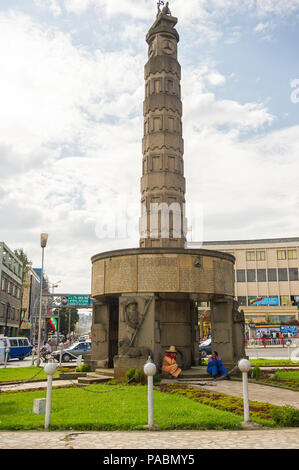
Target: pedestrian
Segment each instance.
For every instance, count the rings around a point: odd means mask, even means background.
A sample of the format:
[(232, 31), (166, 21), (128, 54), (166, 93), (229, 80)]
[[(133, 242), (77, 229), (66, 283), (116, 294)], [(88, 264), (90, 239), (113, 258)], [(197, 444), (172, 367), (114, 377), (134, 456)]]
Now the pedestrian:
[(175, 346), (169, 346), (171, 347), (167, 350), (163, 360), (162, 367), (162, 372), (169, 374), (169, 378), (177, 378), (181, 374), (181, 370), (178, 366), (177, 361), (177, 352), (175, 348)]
[(216, 379), (218, 377), (223, 375), (227, 376), (225, 378), (229, 380), (230, 380), (230, 377), (226, 368), (224, 367), (221, 359), (217, 352), (218, 351), (213, 351), (208, 361), (208, 365), (207, 370), (208, 374), (212, 375), (212, 377)]

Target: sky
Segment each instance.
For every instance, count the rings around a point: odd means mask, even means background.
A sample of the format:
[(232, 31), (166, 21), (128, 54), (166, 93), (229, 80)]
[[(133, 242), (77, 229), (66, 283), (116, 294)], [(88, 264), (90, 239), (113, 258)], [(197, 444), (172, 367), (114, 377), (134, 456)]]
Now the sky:
[[(0, 237), (11, 249), (23, 248), (35, 267), (41, 266), (40, 232), (49, 233), (45, 256), (45, 270), (51, 284), (60, 281), (56, 292), (91, 293), (91, 257), (97, 253), (116, 249), (137, 247), (139, 243), (138, 220), (140, 213), (140, 184), (142, 157), (144, 78), (143, 69), (147, 59), (146, 34), (155, 20), (158, 0), (0, 0)], [(299, 67), (298, 54), (299, 32), (299, 0), (173, 0), (168, 2), (173, 16), (178, 18), (177, 30), (180, 36), (178, 59), (182, 67), (183, 132), (188, 225), (194, 227), (188, 237), (193, 241), (293, 237), (299, 236), (299, 193), (298, 186), (299, 164)]]

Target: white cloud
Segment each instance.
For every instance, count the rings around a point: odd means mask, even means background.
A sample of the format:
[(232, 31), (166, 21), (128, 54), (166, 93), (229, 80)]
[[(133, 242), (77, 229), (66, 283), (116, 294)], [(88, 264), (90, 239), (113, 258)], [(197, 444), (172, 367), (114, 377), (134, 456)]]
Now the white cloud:
[(51, 13), (55, 16), (60, 16), (62, 12), (61, 8), (58, 2), (58, 0), (34, 0), (36, 4), (39, 8), (45, 9), (49, 9)]
[[(0, 180), (0, 214), (8, 221), (0, 234), (12, 248), (24, 247), (36, 266), (40, 264), (39, 233), (49, 231), (49, 241), (46, 253), (46, 269), (53, 280), (63, 279), (61, 289), (68, 291), (90, 292), (90, 257), (97, 252), (138, 245), (138, 236), (115, 241), (97, 238), (95, 227), (105, 211), (113, 215), (117, 196), (138, 202), (142, 159), (141, 141), (143, 130), (142, 104), (144, 91), (143, 68), (146, 58), (146, 50), (139, 54), (136, 42), (143, 42), (145, 21), (152, 19), (155, 2), (143, 2), (104, 0), (68, 0), (46, 3), (54, 12), (63, 5), (69, 13), (80, 14), (93, 5), (98, 15), (107, 14), (107, 32), (117, 30), (124, 40), (121, 51), (113, 52), (108, 41), (91, 52), (79, 45), (74, 45), (71, 35), (35, 22), (28, 16), (12, 13), (0, 15), (0, 85), (2, 91), (0, 150), (1, 165)], [(225, 75), (214, 62), (200, 60), (201, 67), (183, 67), (182, 89), (184, 112), (183, 120), (187, 190), (187, 201), (204, 206), (205, 238), (237, 238), (268, 236), (273, 234), (295, 235), (298, 230), (297, 218), (298, 196), (296, 177), (298, 173), (298, 128), (270, 131), (275, 118), (264, 103), (248, 102), (219, 98), (216, 93), (237, 77), (233, 74)], [(216, 20), (234, 8), (241, 8), (239, 1), (177, 1), (170, 7), (188, 29), (188, 21), (197, 21), (198, 29), (211, 43), (224, 36)], [(129, 19), (122, 24), (111, 20), (113, 15), (128, 14)], [(246, 1), (246, 8), (256, 12), (260, 2)], [(130, 218), (137, 221), (138, 215), (134, 207)], [(125, 40), (130, 40), (130, 49), (124, 48)], [(264, 17), (260, 24), (267, 25)], [(229, 30), (231, 35), (239, 30)]]

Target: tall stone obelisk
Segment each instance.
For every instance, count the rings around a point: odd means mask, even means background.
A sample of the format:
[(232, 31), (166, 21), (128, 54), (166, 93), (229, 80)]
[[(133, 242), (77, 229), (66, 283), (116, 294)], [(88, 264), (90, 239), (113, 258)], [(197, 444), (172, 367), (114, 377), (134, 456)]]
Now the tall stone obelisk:
[(140, 221), (140, 248), (184, 248), (186, 241), (186, 223), (184, 214), (185, 192), (185, 185), (183, 155), (184, 147), (182, 135), (182, 108), (180, 83), (181, 75), (181, 67), (177, 60), (177, 47), (179, 36), (175, 28), (178, 19), (172, 16), (168, 7), (159, 12), (155, 22), (146, 36), (149, 60), (145, 66), (144, 135), (142, 144), (143, 150), (143, 165), (141, 183), (141, 195), (142, 215)]
[(178, 352), (178, 364), (183, 370), (199, 363), (198, 338), (198, 312), (195, 305), (197, 301), (211, 302), (213, 347), (218, 351), (226, 367), (230, 367), (245, 355), (244, 342), (244, 315), (237, 311), (234, 304), (234, 256), (210, 250), (186, 248), (184, 205), (185, 201), (185, 183), (183, 163), (182, 108), (180, 89), (181, 70), (177, 58), (177, 48), (179, 37), (175, 27), (178, 20), (171, 15), (167, 2), (145, 37), (149, 47), (149, 59), (145, 67), (144, 132), (143, 143), (143, 167), (141, 186), (142, 215), (140, 221), (140, 248), (118, 250), (97, 254), (92, 257), (92, 296), (94, 300), (92, 330), (92, 348), (91, 363), (93, 368), (102, 367), (114, 368), (114, 378), (123, 379), (130, 368), (142, 369), (150, 354), (159, 369), (166, 351), (173, 344)]

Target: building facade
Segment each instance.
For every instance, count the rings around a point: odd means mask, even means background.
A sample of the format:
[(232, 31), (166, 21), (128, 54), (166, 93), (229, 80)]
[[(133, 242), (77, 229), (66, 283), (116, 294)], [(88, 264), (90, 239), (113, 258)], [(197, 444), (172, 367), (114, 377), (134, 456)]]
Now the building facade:
[(40, 278), (34, 269), (30, 269), (24, 279), (23, 284), (22, 307), (22, 320), (23, 320), (21, 324), (22, 334), (32, 339), (33, 332), (36, 328), (37, 319), (39, 314), (40, 294)]
[(8, 247), (4, 242), (0, 242), (0, 334), (4, 334), (6, 336), (17, 336), (19, 330), (21, 310), (22, 271), (23, 269), (21, 261), (18, 258)]
[[(215, 250), (231, 254), (235, 257), (235, 296), (240, 308), (244, 311), (245, 319), (253, 323), (263, 322), (272, 323), (287, 322), (291, 320), (299, 320), (299, 280), (298, 272), (299, 264), (299, 238), (278, 238), (276, 239), (244, 240), (234, 241), (211, 241), (203, 243), (203, 248)], [(197, 243), (187, 243), (191, 248)]]

